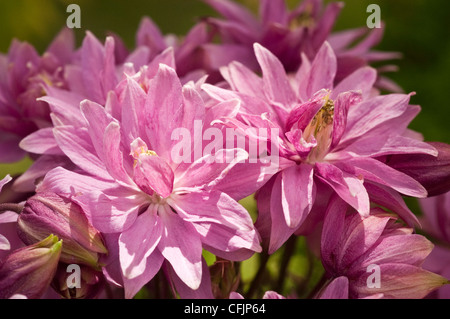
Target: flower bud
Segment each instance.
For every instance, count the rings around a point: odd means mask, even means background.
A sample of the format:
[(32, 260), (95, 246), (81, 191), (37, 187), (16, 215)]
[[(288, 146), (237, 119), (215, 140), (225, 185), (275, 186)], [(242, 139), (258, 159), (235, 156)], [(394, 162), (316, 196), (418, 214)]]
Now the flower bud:
[(65, 299), (92, 299), (96, 297), (104, 286), (105, 282), (103, 273), (87, 266), (74, 264), (68, 265), (61, 262), (58, 266), (57, 270), (51, 285), (53, 289)]
[(64, 241), (61, 254), (61, 262), (69, 264), (83, 264), (98, 268), (99, 254), (107, 254), (108, 252), (103, 243), (102, 237), (99, 231), (92, 226), (81, 207), (77, 204), (69, 199), (54, 193), (40, 193), (28, 199), (23, 210), (18, 219), (18, 229), (19, 237), (27, 244), (31, 244), (41, 240), (51, 234), (55, 234)]
[(57, 236), (51, 235), (38, 243), (15, 250), (5, 258), (0, 265), (0, 298), (3, 299), (14, 297), (16, 295), (24, 296), (30, 299), (40, 298), (45, 293), (51, 282), (56, 271), (61, 251), (62, 242)]
[(428, 192), (428, 197), (439, 195), (450, 191), (450, 145), (445, 143), (435, 142), (429, 142), (429, 144), (437, 149), (438, 153), (437, 158), (431, 155), (421, 154), (409, 154), (405, 155), (401, 154), (395, 155), (391, 155), (388, 160), (387, 164), (397, 170), (409, 175), (423, 185)]

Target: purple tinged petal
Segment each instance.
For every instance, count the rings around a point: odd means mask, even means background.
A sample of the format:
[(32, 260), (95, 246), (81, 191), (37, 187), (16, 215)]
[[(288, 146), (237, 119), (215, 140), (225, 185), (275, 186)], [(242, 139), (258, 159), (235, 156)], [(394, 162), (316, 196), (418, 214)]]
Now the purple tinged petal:
[(304, 221), (306, 217), (309, 213), (315, 200), (315, 186), (313, 177), (314, 175), (314, 171), (313, 166), (305, 164), (300, 164), (286, 169), (281, 172), (282, 177), (281, 181), (282, 195), (282, 201), (283, 211), (287, 226), (291, 228), (298, 228), (302, 221)]
[(158, 247), (162, 254), (170, 263), (178, 277), (190, 288), (195, 290), (200, 286), (202, 278), (202, 245), (200, 237), (192, 224), (185, 221), (176, 214), (172, 212), (168, 206), (164, 208), (160, 207), (166, 211), (160, 214), (164, 226), (162, 238)]
[(316, 92), (323, 89), (332, 90), (334, 86), (334, 80), (337, 68), (337, 60), (332, 48), (326, 41), (317, 53), (311, 64), (311, 67), (306, 77), (304, 77), (299, 86), (299, 95), (302, 101), (307, 101)]
[(208, 266), (204, 259), (202, 261), (202, 274), (201, 283), (199, 287), (194, 290), (189, 287), (175, 274), (172, 267), (170, 270), (171, 278), (178, 294), (179, 294), (181, 299), (214, 299), (214, 296), (212, 292), (210, 271)]
[(285, 299), (287, 298), (274, 291), (266, 291), (263, 296), (263, 299)]
[(11, 181), (12, 179), (12, 177), (8, 174), (1, 180), (0, 181), (0, 193), (1, 191), (4, 186), (5, 185)]
[(56, 236), (50, 235), (49, 237), (33, 245), (24, 247), (14, 251), (5, 258), (0, 265), (0, 298), (5, 299), (17, 294), (23, 295), (31, 299), (37, 299), (42, 297), (48, 288), (55, 274), (61, 251), (62, 243)]
[(428, 190), (428, 196), (436, 196), (450, 191), (450, 145), (445, 143), (435, 142), (429, 142), (428, 145), (434, 147), (438, 152), (437, 157), (435, 156), (423, 154), (403, 154), (393, 155), (388, 158), (387, 164), (397, 170), (409, 175), (423, 185)]
[(124, 161), (123, 154), (121, 150), (121, 128), (117, 122), (111, 122), (105, 129), (104, 136), (102, 137), (103, 141), (103, 145), (104, 163), (111, 177), (128, 185), (134, 185), (132, 180), (126, 171), (124, 167)]
[(209, 193), (191, 193), (177, 196), (172, 199), (170, 203), (176, 210), (185, 222), (192, 223), (199, 235), (205, 248), (217, 255), (230, 260), (243, 260), (248, 258), (255, 252), (262, 251), (259, 242), (259, 238), (249, 214), (240, 204), (224, 193), (214, 191)]
[(366, 254), (360, 264), (361, 268), (366, 268), (371, 264), (375, 264), (379, 265), (389, 263), (402, 263), (420, 267), (426, 258), (431, 252), (434, 246), (428, 239), (421, 235), (412, 234), (407, 236), (403, 235), (398, 235), (388, 236), (372, 248), (369, 253)]
[(365, 101), (350, 109), (348, 115), (347, 129), (342, 141), (343, 142), (362, 136), (379, 125), (382, 125), (386, 122), (403, 114), (408, 109), (408, 103), (410, 99), (410, 95), (398, 94), (388, 94), (390, 95), (377, 96)]
[(147, 153), (143, 153), (134, 159), (136, 159), (136, 163), (134, 171), (134, 180), (141, 189), (148, 194), (152, 194), (153, 191), (164, 198), (168, 197), (172, 193), (174, 180), (174, 174), (171, 168), (166, 161), (157, 155), (148, 155)]
[(345, 229), (345, 217), (348, 207), (347, 203), (335, 194), (331, 199), (326, 210), (321, 239), (321, 257), (324, 267), (328, 272), (333, 273), (336, 268), (337, 270), (339, 259), (337, 259), (340, 240)]
[(262, 98), (264, 98), (263, 84), (263, 80), (253, 71), (244, 65), (237, 61), (234, 61), (226, 67), (220, 69), (222, 75), (227, 81), (231, 85), (232, 90), (245, 94)]
[(371, 158), (358, 157), (336, 164), (339, 167), (343, 170), (356, 176), (361, 176), (365, 179), (390, 187), (405, 195), (415, 197), (422, 198), (427, 196), (427, 191), (421, 184), (411, 177), (401, 172), (394, 169), (378, 160)]
[(284, 0), (262, 0), (259, 7), (260, 10), (259, 15), (261, 18), (263, 25), (268, 25), (274, 23), (280, 24), (282, 25), (286, 25), (288, 21), (288, 11), (286, 7), (286, 4)]
[(307, 102), (297, 105), (293, 108), (288, 117), (286, 123), (286, 131), (289, 131), (293, 128), (299, 129), (303, 131), (308, 125), (317, 113), (323, 106), (325, 104), (325, 100), (329, 93), (327, 90), (321, 90), (316, 92), (312, 98), (307, 100)]
[(165, 65), (161, 64), (157, 74), (150, 84), (145, 107), (145, 121), (141, 124), (145, 126), (146, 132), (152, 148), (156, 153), (166, 159), (170, 159), (170, 147), (173, 142), (170, 134), (175, 129), (181, 127), (181, 122), (184, 115), (184, 104), (182, 92), (182, 86), (175, 70)]
[(154, 252), (146, 259), (146, 263), (145, 267), (146, 271), (139, 276), (131, 279), (127, 278), (123, 278), (123, 284), (125, 292), (125, 299), (132, 299), (142, 288), (145, 285), (155, 276), (160, 269), (164, 262), (164, 258), (158, 250), (154, 250)]
[(374, 183), (366, 182), (365, 187), (370, 197), (371, 201), (384, 207), (394, 212), (411, 227), (414, 225), (419, 225), (419, 221), (415, 215), (408, 207), (399, 193), (387, 187)]
[(333, 279), (326, 287), (319, 297), (319, 299), (348, 299), (349, 297), (349, 282), (348, 278), (344, 276), (340, 276), (340, 277)]
[(444, 285), (450, 283), (447, 279), (441, 276), (418, 267), (406, 264), (390, 263), (379, 265), (381, 278), (380, 277), (381, 288), (371, 288), (367, 287), (366, 276), (361, 276), (358, 281), (351, 283), (353, 291), (360, 297), (364, 297), (378, 293), (382, 293), (386, 299), (421, 299), (427, 296), (428, 294)]
[(276, 176), (270, 196), (270, 216), (271, 220), (270, 227), (270, 240), (268, 248), (268, 253), (271, 254), (278, 250), (289, 238), (295, 231), (295, 228), (290, 228), (286, 223), (286, 219), (284, 215), (284, 211), (282, 201), (282, 175), (281, 173)]
[(144, 17), (141, 21), (136, 37), (136, 42), (137, 46), (146, 46), (150, 48), (153, 56), (164, 50), (167, 46), (163, 36), (157, 25), (148, 17)]
[(334, 89), (332, 95), (332, 99), (335, 95), (352, 90), (361, 90), (363, 99), (368, 98), (372, 92), (373, 87), (377, 78), (377, 72), (374, 68), (367, 66), (358, 69), (344, 79), (336, 85)]
[(344, 2), (330, 2), (326, 7), (324, 12), (319, 21), (317, 21), (317, 27), (312, 37), (314, 48), (318, 48), (327, 39), (332, 30), (335, 25), (336, 20), (340, 13), (344, 5)]
[(283, 66), (276, 56), (275, 56), (268, 50), (256, 42), (254, 45), (255, 54), (263, 73), (263, 82), (267, 97), (272, 102), (280, 103), (284, 106), (288, 107), (294, 103), (296, 99), (295, 94), (292, 88)]
[(119, 244), (120, 262), (124, 278), (129, 279), (133, 279), (140, 276), (145, 272), (152, 271), (151, 269), (147, 269), (147, 258), (153, 253), (161, 239), (163, 226), (159, 217), (156, 212), (155, 206), (150, 206), (148, 210), (142, 214), (138, 216), (132, 226), (122, 232), (119, 238)]
[(382, 217), (374, 216), (362, 217), (358, 214), (354, 214), (346, 217), (346, 227), (342, 234), (338, 249), (337, 259), (339, 262), (337, 270), (345, 270), (350, 273), (353, 269), (352, 265), (356, 264), (359, 268), (360, 265), (354, 262), (358, 259), (370, 249), (380, 238), (390, 218), (391, 217)]

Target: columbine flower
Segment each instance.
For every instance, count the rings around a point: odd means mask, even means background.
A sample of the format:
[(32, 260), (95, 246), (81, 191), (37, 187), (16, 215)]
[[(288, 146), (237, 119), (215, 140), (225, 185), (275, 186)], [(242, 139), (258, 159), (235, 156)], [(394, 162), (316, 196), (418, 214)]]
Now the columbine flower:
[[(430, 240), (434, 241), (435, 247), (424, 263), (423, 267), (428, 270), (432, 271), (450, 279), (450, 192), (437, 196), (421, 199), (420, 202), (423, 214), (420, 218), (421, 223), (426, 236), (430, 236)], [(442, 299), (446, 299), (450, 298), (450, 286), (448, 285), (436, 290), (436, 296)]]
[(30, 44), (17, 41), (13, 41), (7, 55), (0, 55), (0, 102), (0, 131), (1, 135), (0, 142), (0, 162), (12, 162), (17, 161), (24, 157), (26, 153), (18, 147), (21, 139), (38, 129), (51, 126), (50, 113), (47, 103), (35, 100), (45, 94), (44, 86), (65, 87), (64, 74), (65, 65), (71, 61), (73, 54), (73, 35), (70, 29), (64, 29), (55, 39), (44, 54), (40, 56)]
[(58, 193), (81, 193), (75, 199), (88, 212), (94, 226), (101, 231), (108, 234), (118, 233), (118, 255), (123, 283), (127, 298), (131, 297), (156, 274), (165, 260), (169, 263), (175, 274), (191, 289), (198, 289), (202, 281), (202, 247), (221, 257), (233, 260), (246, 259), (256, 251), (260, 251), (259, 238), (248, 212), (227, 194), (213, 188), (217, 181), (224, 177), (233, 165), (247, 157), (247, 152), (240, 150), (222, 150), (213, 155), (209, 154), (190, 163), (175, 163), (172, 157), (173, 148), (179, 143), (171, 139), (171, 133), (177, 128), (184, 128), (194, 137), (194, 121), (205, 119), (205, 106), (202, 99), (191, 83), (183, 87), (174, 69), (162, 64), (146, 89), (129, 76), (121, 85), (113, 112), (115, 119), (103, 106), (86, 100), (81, 105), (81, 110), (86, 121), (83, 127), (68, 125), (59, 126), (53, 130), (59, 147), (81, 169), (92, 176), (82, 175), (59, 168), (48, 172), (38, 191), (52, 190)]
[(58, 263), (61, 250), (62, 241), (59, 241), (56, 236), (50, 235), (49, 237), (33, 245), (18, 249), (13, 252), (0, 262), (0, 298), (3, 299), (12, 297), (18, 294), (25, 296), (30, 299), (40, 298), (47, 290), (54, 276)]
[[(222, 15), (224, 19), (210, 18), (206, 19), (218, 32), (223, 43), (217, 44), (207, 44), (203, 46), (207, 56), (211, 56), (217, 70), (221, 67), (233, 61), (238, 61), (256, 70), (257, 64), (254, 58), (252, 47), (254, 43), (259, 43), (270, 51), (281, 61), (287, 72), (296, 72), (301, 64), (305, 63), (307, 59), (313, 59), (325, 41), (329, 42), (337, 54), (338, 69), (334, 80), (336, 84), (358, 69), (373, 62), (394, 59), (399, 57), (399, 53), (387, 52), (379, 52), (372, 50), (381, 40), (383, 33), (383, 28), (376, 28), (369, 32), (366, 27), (333, 33), (331, 31), (340, 12), (344, 5), (344, 2), (331, 2), (324, 8), (321, 1), (313, 0), (302, 1), (295, 9), (289, 11), (284, 0), (259, 0), (259, 16), (255, 17), (248, 9), (232, 1), (226, 0), (203, 0)], [(402, 91), (397, 85), (388, 79), (380, 76), (376, 86), (394, 91)], [(391, 70), (396, 68), (387, 65), (384, 70)]]
[[(433, 248), (433, 244), (422, 235), (413, 234), (413, 229), (405, 227), (397, 222), (398, 217), (379, 208), (373, 208), (368, 216), (364, 217), (352, 211), (347, 214), (349, 206), (336, 195), (330, 202), (326, 214), (322, 231), (321, 250), (321, 258), (329, 280), (343, 276), (347, 277), (349, 284), (349, 298), (356, 298), (368, 297), (375, 294), (383, 294), (383, 298), (422, 298), (434, 290), (450, 282), (446, 278), (423, 269), (422, 264)], [(369, 278), (373, 274), (378, 277)]]
[[(234, 62), (221, 70), (232, 91), (209, 85), (202, 86), (217, 101), (225, 101), (231, 98), (238, 98), (242, 100), (240, 111), (236, 118), (229, 118), (221, 120), (227, 125), (244, 131), (250, 128), (276, 128), (280, 133), (276, 140), (268, 140), (279, 145), (280, 171), (260, 189), (257, 195), (259, 214), (257, 225), (263, 237), (269, 240), (269, 253), (274, 252), (303, 224), (316, 202), (326, 201), (328, 189), (336, 193), (363, 216), (367, 216), (370, 210), (369, 192), (375, 202), (388, 207), (394, 205), (406, 221), (411, 224), (417, 221), (416, 217), (410, 212), (396, 192), (415, 197), (425, 197), (428, 193), (417, 181), (383, 163), (378, 158), (391, 154), (429, 154), (434, 156), (438, 153), (432, 146), (407, 136), (407, 126), (420, 109), (408, 104), (410, 96), (402, 94), (375, 96), (372, 89), (376, 76), (376, 71), (369, 67), (360, 68), (334, 87), (333, 80), (336, 73), (336, 58), (330, 46), (326, 42), (312, 62), (303, 64), (293, 79), (288, 77), (280, 61), (271, 53), (260, 45), (255, 43), (255, 52), (263, 73), (262, 79), (241, 64)], [(323, 200), (316, 201), (316, 196), (324, 196)]]

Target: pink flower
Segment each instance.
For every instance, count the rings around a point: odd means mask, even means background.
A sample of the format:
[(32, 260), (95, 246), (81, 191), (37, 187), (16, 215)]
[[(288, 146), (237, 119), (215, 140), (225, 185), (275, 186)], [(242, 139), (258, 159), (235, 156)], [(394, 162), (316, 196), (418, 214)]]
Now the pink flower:
[(73, 54), (74, 39), (71, 30), (65, 28), (55, 39), (44, 54), (40, 56), (30, 44), (13, 40), (7, 55), (0, 55), (0, 112), (0, 162), (14, 162), (23, 158), (26, 153), (18, 147), (21, 139), (39, 129), (51, 126), (50, 111), (47, 104), (36, 99), (46, 94), (44, 90), (45, 86), (66, 87), (64, 77), (65, 65), (71, 61)]
[[(117, 98), (112, 105), (105, 107), (87, 100), (81, 103), (81, 109), (85, 122), (84, 126), (60, 125), (53, 130), (59, 148), (86, 174), (80, 174), (59, 168), (49, 172), (37, 190), (73, 194), (81, 193), (75, 198), (88, 213), (94, 226), (106, 235), (105, 241), (114, 237), (119, 241), (114, 244), (107, 243), (111, 260), (115, 255), (120, 263), (121, 278), (115, 279), (123, 282), (127, 299), (133, 297), (141, 287), (154, 277), (165, 261), (184, 285), (193, 290), (202, 290), (201, 284), (207, 284), (207, 279), (203, 279), (202, 252), (204, 248), (221, 257), (231, 260), (243, 260), (260, 251), (259, 238), (248, 212), (232, 198), (213, 187), (236, 163), (248, 157), (246, 151), (238, 150), (237, 155), (232, 162), (223, 161), (237, 150), (222, 150), (213, 155), (207, 155), (190, 163), (175, 163), (172, 157), (173, 148), (179, 143), (171, 139), (171, 133), (177, 128), (185, 128), (194, 137), (194, 122), (205, 118), (205, 106), (203, 100), (192, 84), (182, 85), (174, 69), (161, 63), (155, 76), (149, 80), (146, 90), (134, 78), (129, 77), (119, 84), (116, 90)], [(211, 159), (223, 159), (220, 163)], [(118, 251), (111, 253), (116, 245)]]
[[(251, 128), (276, 128), (280, 133), (276, 140), (269, 141), (279, 145), (280, 171), (260, 189), (257, 195), (259, 214), (257, 226), (268, 245), (269, 252), (273, 253), (302, 225), (317, 202), (325, 201), (329, 190), (336, 193), (363, 216), (368, 216), (370, 209), (369, 193), (373, 201), (388, 208), (394, 208), (409, 225), (418, 221), (409, 210), (398, 193), (416, 197), (425, 197), (428, 193), (417, 181), (383, 163), (383, 156), (394, 154), (429, 154), (436, 157), (437, 151), (430, 145), (409, 137), (408, 124), (419, 111), (419, 107), (408, 104), (410, 96), (402, 94), (374, 95), (373, 87), (376, 77), (376, 71), (369, 67), (360, 68), (334, 87), (334, 79), (336, 72), (336, 55), (326, 42), (312, 62), (303, 63), (293, 79), (288, 76), (279, 60), (270, 51), (255, 43), (255, 52), (263, 73), (262, 79), (240, 63), (235, 62), (220, 70), (232, 89), (228, 90), (209, 85), (202, 86), (213, 99), (223, 102), (236, 97), (242, 101), (239, 113), (236, 118), (225, 118), (221, 121), (231, 127), (245, 131)], [(312, 217), (319, 220), (324, 211), (319, 209)], [(316, 196), (325, 197), (320, 201), (316, 201)]]
[[(434, 249), (425, 261), (423, 267), (450, 279), (450, 192), (436, 196), (419, 200), (423, 214), (420, 219), (424, 231), (426, 236), (430, 236), (430, 238), (436, 245)], [(450, 286), (448, 285), (436, 290), (436, 296), (442, 299), (446, 299), (450, 298)]]
[(398, 217), (379, 208), (373, 208), (368, 216), (363, 217), (353, 211), (347, 212), (349, 206), (336, 195), (330, 202), (326, 214), (322, 231), (321, 250), (321, 258), (329, 280), (343, 276), (348, 279), (349, 298), (362, 298), (377, 294), (383, 294), (383, 298), (423, 298), (431, 292), (450, 282), (441, 276), (428, 271), (422, 268), (422, 264), (433, 248), (433, 244), (422, 235), (413, 234), (413, 229), (405, 227), (398, 221)]
[[(305, 59), (313, 59), (325, 41), (329, 41), (337, 56), (337, 72), (334, 80), (336, 84), (358, 69), (373, 62), (398, 58), (400, 54), (391, 52), (378, 52), (371, 49), (381, 41), (383, 34), (383, 28), (376, 28), (368, 32), (368, 28), (364, 27), (332, 33), (335, 22), (344, 6), (344, 2), (330, 2), (325, 8), (320, 0), (303, 0), (297, 7), (290, 11), (286, 5), (285, 0), (259, 0), (259, 13), (257, 18), (249, 10), (235, 2), (227, 0), (204, 0), (225, 18), (223, 19), (210, 17), (207, 21), (216, 29), (222, 40), (221, 44), (207, 44), (202, 47), (214, 63), (217, 70), (221, 67), (233, 61), (238, 61), (253, 69), (257, 68), (257, 62), (254, 58), (252, 47), (254, 43), (259, 43), (270, 51), (281, 61), (287, 72), (296, 72)], [(395, 91), (402, 91), (395, 83), (383, 77), (379, 77), (376, 86)], [(383, 67), (389, 71), (393, 66)]]

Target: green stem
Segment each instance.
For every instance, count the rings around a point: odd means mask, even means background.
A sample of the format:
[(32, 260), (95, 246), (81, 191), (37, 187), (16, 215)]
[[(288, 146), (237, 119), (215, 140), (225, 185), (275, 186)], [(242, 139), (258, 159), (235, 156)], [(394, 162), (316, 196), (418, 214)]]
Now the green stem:
[(284, 285), (284, 282), (286, 278), (287, 268), (291, 258), (295, 250), (296, 244), (298, 237), (294, 235), (287, 241), (284, 250), (280, 266), (280, 270), (277, 283), (275, 287), (275, 291), (279, 291), (281, 292)]

